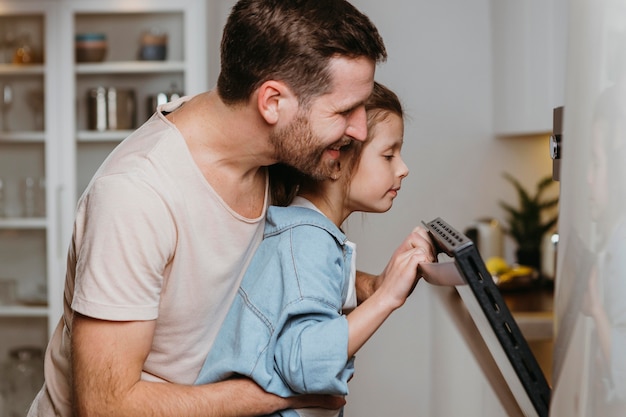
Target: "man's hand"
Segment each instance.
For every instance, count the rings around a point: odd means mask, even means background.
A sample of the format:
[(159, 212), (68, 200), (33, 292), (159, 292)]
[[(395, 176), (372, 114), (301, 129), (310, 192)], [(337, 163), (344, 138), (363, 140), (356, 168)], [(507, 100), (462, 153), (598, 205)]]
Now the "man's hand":
[(288, 403), (284, 408), (292, 409), (309, 408), (313, 407), (334, 410), (338, 410), (346, 404), (344, 397), (340, 396), (307, 394), (293, 397), (286, 399)]

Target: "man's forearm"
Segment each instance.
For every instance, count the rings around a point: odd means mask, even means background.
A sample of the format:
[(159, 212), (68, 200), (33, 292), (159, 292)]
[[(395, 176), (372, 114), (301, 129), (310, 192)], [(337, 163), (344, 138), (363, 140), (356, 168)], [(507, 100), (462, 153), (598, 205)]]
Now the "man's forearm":
[(375, 291), (378, 287), (378, 276), (361, 271), (356, 271), (356, 280), (355, 284), (356, 288), (357, 302), (359, 304), (369, 298)]
[[(123, 400), (118, 402), (116, 406), (109, 401), (105, 406), (101, 407), (96, 406), (95, 401), (83, 405), (82, 411), (77, 410), (76, 416), (80, 417), (96, 415), (101, 416), (111, 415), (140, 417), (145, 416), (158, 416), (179, 415), (204, 417), (253, 416), (261, 416), (290, 406), (288, 400), (265, 392), (253, 382), (247, 379), (225, 381), (207, 385), (189, 386), (176, 384), (139, 381)], [(100, 411), (94, 413), (94, 407)]]
[(81, 417), (165, 416), (176, 415), (191, 417), (232, 416), (247, 416), (264, 415), (290, 406), (289, 401), (267, 393), (249, 379), (233, 380), (213, 384), (193, 386), (171, 383), (140, 381), (143, 364), (152, 340), (154, 321), (124, 322), (115, 322), (93, 319), (77, 313), (73, 316), (72, 357), (72, 383), (74, 416)]

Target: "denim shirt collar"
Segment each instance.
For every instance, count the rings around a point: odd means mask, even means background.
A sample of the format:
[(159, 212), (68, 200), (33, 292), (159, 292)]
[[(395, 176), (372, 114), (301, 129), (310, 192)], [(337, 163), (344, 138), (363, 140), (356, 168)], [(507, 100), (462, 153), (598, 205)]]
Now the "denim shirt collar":
[(268, 209), (265, 228), (264, 237), (266, 237), (283, 232), (286, 229), (292, 228), (301, 225), (312, 225), (324, 229), (338, 241), (343, 247), (347, 240), (346, 236), (333, 222), (320, 212), (312, 208), (296, 206), (285, 207), (271, 206)]

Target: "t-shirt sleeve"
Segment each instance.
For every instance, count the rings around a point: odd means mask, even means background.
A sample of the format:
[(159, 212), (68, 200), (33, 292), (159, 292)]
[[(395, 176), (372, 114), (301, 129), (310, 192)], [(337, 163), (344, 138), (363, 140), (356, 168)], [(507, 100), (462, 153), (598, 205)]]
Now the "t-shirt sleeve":
[(92, 185), (89, 192), (80, 202), (74, 234), (77, 249), (76, 278), (72, 309), (87, 316), (108, 320), (152, 320), (157, 318), (160, 294), (164, 283), (164, 272), (175, 248), (176, 228), (164, 199), (147, 183), (136, 177), (125, 175), (111, 175), (98, 178)]

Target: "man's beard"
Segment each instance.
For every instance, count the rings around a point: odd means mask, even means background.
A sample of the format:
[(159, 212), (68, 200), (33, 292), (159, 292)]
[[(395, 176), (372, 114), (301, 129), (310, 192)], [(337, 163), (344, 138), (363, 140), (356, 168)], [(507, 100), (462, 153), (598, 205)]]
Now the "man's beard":
[(290, 124), (283, 129), (272, 132), (269, 139), (275, 150), (275, 156), (278, 161), (291, 166), (303, 173), (317, 180), (324, 180), (330, 178), (338, 178), (340, 170), (339, 161), (335, 160), (324, 161), (323, 157), (326, 147), (320, 145), (321, 140), (312, 133), (308, 117), (301, 111)]

